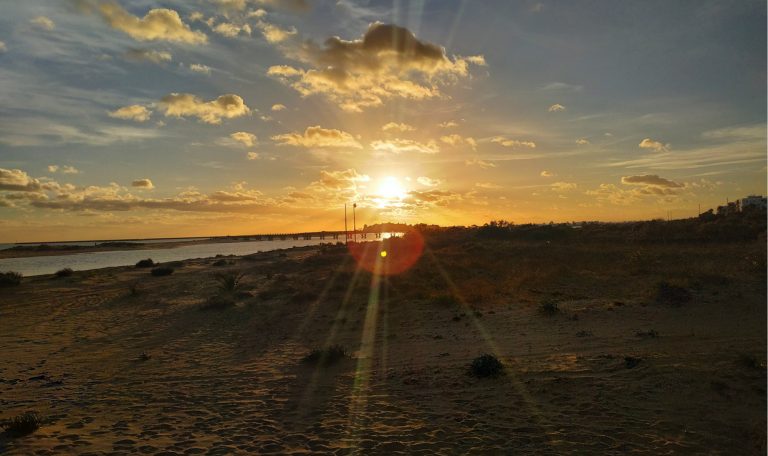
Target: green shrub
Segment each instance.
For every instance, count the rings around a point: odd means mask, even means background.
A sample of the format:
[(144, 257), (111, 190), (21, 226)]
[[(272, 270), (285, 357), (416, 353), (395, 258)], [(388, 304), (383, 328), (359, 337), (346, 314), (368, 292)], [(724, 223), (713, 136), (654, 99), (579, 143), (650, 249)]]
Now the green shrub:
[(155, 266), (155, 264), (151, 258), (147, 258), (139, 261), (136, 263), (135, 267), (140, 268), (146, 268)]
[(490, 354), (484, 354), (474, 359), (470, 366), (470, 374), (476, 377), (481, 378), (494, 377), (503, 373), (503, 364), (494, 356)]
[(161, 266), (159, 267), (153, 268), (151, 271), (151, 275), (154, 276), (164, 276), (171, 275), (174, 271), (174, 269), (170, 267), (165, 266)]
[(32, 433), (38, 429), (42, 423), (41, 417), (36, 412), (26, 412), (2, 423), (2, 427), (5, 429), (6, 433), (13, 437), (21, 437)]
[(15, 272), (11, 271), (7, 271), (9, 272), (0, 273), (0, 287), (8, 287), (17, 286), (21, 284), (23, 278), (23, 274)]
[(346, 350), (343, 346), (337, 344), (324, 348), (314, 349), (302, 359), (302, 362), (309, 364), (315, 364), (323, 366), (328, 366), (334, 364), (343, 359), (349, 357), (349, 356)]

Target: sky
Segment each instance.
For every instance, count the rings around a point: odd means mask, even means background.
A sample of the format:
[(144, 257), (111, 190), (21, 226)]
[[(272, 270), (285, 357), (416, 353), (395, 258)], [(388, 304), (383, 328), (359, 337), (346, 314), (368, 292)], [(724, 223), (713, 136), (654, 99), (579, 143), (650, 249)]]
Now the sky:
[(389, 222), (471, 225), (502, 218), (518, 224), (592, 220), (613, 221), (692, 217), (702, 210), (751, 194), (766, 194), (766, 6), (764, 1), (557, 1), (175, 0), (29, 0), (4, 3), (0, 23), (0, 242), (199, 236), (343, 229), (344, 204), (356, 203), (358, 225)]

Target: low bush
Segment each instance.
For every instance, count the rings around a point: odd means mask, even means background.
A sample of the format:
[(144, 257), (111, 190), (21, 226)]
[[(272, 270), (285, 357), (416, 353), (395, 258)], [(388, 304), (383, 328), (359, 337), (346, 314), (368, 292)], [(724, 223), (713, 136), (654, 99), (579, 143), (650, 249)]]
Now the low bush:
[(147, 258), (139, 261), (136, 263), (135, 267), (140, 268), (146, 268), (155, 266), (155, 264), (151, 258)]
[(559, 307), (557, 302), (550, 300), (545, 300), (540, 303), (539, 308), (540, 313), (546, 316), (552, 316), (557, 315), (560, 311)]
[(215, 275), (215, 279), (218, 285), (219, 291), (223, 293), (232, 293), (238, 289), (242, 285), (242, 281), (246, 274), (242, 273), (233, 271), (232, 272), (222, 273)]
[(481, 378), (494, 377), (503, 373), (503, 364), (494, 356), (490, 354), (484, 354), (474, 359), (471, 364), (469, 370), (470, 374), (476, 377)]
[(21, 284), (23, 278), (23, 274), (15, 272), (11, 271), (7, 271), (9, 272), (0, 273), (0, 287), (8, 287), (17, 286)]
[(165, 266), (161, 266), (159, 267), (153, 268), (151, 271), (151, 275), (154, 276), (164, 276), (171, 275), (174, 271), (174, 269), (170, 267)]
[(55, 276), (60, 278), (63, 277), (68, 277), (72, 275), (74, 271), (71, 268), (67, 267), (56, 271)]
[(314, 364), (324, 366), (328, 366), (334, 364), (343, 359), (349, 357), (349, 356), (346, 350), (343, 346), (337, 344), (328, 347), (315, 349), (305, 356), (301, 361), (307, 364)]
[(13, 437), (21, 437), (32, 433), (38, 429), (42, 423), (41, 417), (36, 412), (26, 412), (16, 416), (2, 423), (2, 426), (7, 434)]

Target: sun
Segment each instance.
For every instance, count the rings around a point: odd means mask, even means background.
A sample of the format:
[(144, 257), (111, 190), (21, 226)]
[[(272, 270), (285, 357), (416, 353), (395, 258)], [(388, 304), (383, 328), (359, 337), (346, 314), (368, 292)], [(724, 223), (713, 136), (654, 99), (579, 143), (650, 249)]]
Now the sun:
[(407, 193), (405, 188), (398, 178), (389, 176), (382, 179), (378, 187), (377, 196), (379, 206), (383, 207), (386, 206), (390, 206), (398, 203), (405, 198)]

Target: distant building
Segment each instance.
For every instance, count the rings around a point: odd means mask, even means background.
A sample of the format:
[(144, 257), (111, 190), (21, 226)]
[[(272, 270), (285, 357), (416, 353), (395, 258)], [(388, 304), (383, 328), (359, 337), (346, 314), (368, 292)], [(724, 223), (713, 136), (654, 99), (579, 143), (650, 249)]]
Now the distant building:
[(759, 209), (766, 210), (766, 197), (753, 195), (748, 196), (748, 197), (741, 199), (741, 207), (742, 211), (746, 210)]
[(736, 214), (741, 211), (740, 203), (738, 200), (734, 202), (729, 202), (724, 206), (717, 206), (717, 215), (722, 216), (726, 216)]

